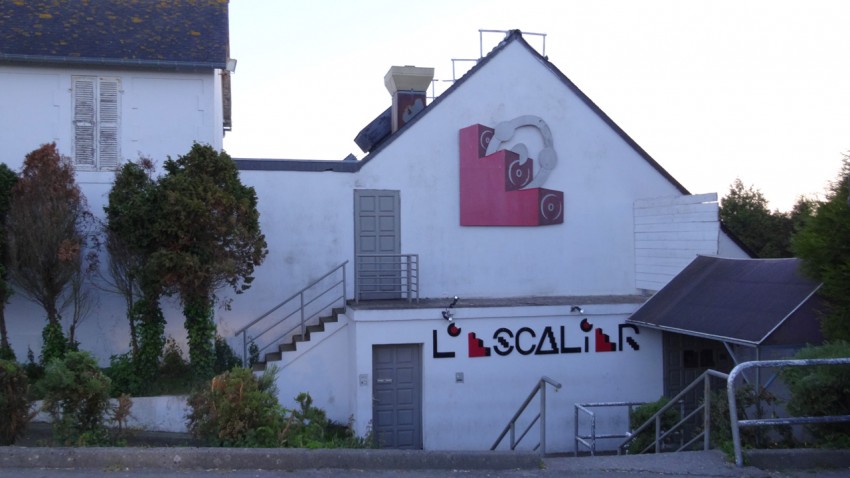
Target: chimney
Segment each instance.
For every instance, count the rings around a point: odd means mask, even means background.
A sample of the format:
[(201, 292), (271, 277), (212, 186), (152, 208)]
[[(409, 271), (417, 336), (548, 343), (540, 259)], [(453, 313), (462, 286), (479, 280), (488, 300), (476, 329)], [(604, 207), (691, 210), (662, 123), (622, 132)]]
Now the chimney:
[(434, 68), (423, 68), (412, 66), (392, 66), (384, 78), (385, 85), (392, 97), (391, 120), (391, 133), (395, 133), (400, 128), (426, 107), (426, 93), (434, 75)]

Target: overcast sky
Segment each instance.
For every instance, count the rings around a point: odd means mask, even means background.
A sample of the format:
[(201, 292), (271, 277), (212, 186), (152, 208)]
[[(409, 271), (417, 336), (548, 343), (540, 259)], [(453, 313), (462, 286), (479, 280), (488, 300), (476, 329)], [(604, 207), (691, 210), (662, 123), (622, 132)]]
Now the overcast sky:
[[(850, 149), (850, 1), (838, 0), (550, 0), (432, 0), (421, 2), (390, 0), (230, 0), (230, 55), (239, 61), (233, 80), (233, 129), (225, 138), (225, 150), (240, 158), (342, 159), (350, 153), (364, 157), (352, 138), (390, 104), (382, 78), (391, 65), (435, 66), (438, 80), (452, 79), (452, 58), (478, 58), (480, 29), (545, 33), (545, 55), (691, 193), (717, 192), (724, 195), (736, 177), (764, 192), (772, 209), (789, 210), (798, 196), (822, 194), (826, 182), (837, 177), (843, 154)], [(503, 34), (484, 34), (484, 52), (488, 52), (503, 38)], [(525, 35), (526, 41), (542, 51), (542, 37)], [(470, 65), (458, 62), (458, 77)], [(449, 83), (439, 83), (437, 94)]]

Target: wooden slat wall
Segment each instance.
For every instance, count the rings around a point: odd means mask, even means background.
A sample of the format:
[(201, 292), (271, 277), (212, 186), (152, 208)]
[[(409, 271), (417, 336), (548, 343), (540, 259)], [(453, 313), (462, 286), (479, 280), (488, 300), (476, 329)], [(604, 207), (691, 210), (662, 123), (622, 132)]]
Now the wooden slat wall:
[(635, 201), (634, 206), (636, 288), (657, 291), (665, 285), (699, 254), (708, 255), (717, 255), (720, 229), (718, 197), (716, 193), (696, 195), (656, 198)]

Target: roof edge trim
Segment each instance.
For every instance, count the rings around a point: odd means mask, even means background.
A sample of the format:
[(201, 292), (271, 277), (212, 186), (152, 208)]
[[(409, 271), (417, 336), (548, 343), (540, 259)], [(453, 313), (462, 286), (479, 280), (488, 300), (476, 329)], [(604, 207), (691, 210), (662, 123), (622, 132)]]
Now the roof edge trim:
[(714, 340), (746, 346), (753, 347), (758, 347), (761, 342), (754, 342), (717, 335), (710, 334), (691, 331), (691, 330), (656, 325), (630, 319), (626, 319), (626, 323), (644, 327), (665, 332), (669, 332)]
[(160, 60), (144, 60), (80, 57), (8, 54), (0, 53), (0, 62), (11, 62), (45, 64), (77, 65), (98, 66), (102, 65), (111, 66), (144, 67), (148, 68), (171, 69), (222, 69), (226, 68), (226, 62), (195, 62)]
[(801, 301), (784, 317), (770, 330), (766, 333), (764, 337), (759, 341), (759, 345), (765, 341), (778, 329), (801, 307), (812, 298), (823, 285), (821, 282), (806, 298)]

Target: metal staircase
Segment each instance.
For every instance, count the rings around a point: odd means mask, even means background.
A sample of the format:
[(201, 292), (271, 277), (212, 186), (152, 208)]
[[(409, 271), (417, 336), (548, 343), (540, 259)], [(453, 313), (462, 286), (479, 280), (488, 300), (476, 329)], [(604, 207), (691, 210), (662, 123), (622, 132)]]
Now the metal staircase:
[(341, 314), (345, 313), (346, 291), (346, 266), (349, 261), (345, 261), (271, 309), (236, 332), (236, 336), (241, 335), (243, 365), (247, 366), (253, 361), (252, 368), (256, 371), (264, 371), (268, 363), (282, 360), (283, 353), (297, 350), (297, 344), (310, 341), (311, 335), (326, 331), (326, 324), (337, 323)]

